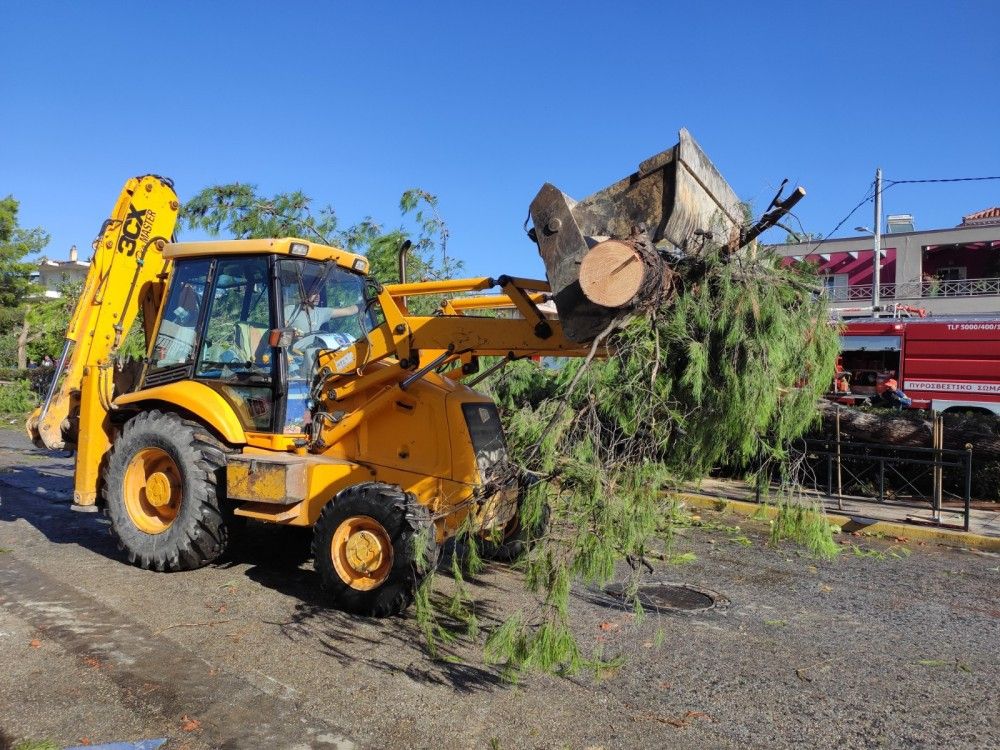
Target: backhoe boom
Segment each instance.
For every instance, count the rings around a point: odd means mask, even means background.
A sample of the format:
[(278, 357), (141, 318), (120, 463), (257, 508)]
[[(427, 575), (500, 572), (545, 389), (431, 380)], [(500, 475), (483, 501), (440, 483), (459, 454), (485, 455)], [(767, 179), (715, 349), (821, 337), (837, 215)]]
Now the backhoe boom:
[[(172, 236), (180, 206), (170, 181), (152, 174), (129, 179), (120, 194), (111, 215), (102, 226), (83, 288), (67, 329), (65, 345), (45, 401), (29, 418), (27, 428), (33, 442), (49, 449), (77, 448), (77, 488), (81, 486), (79, 471), (90, 465), (84, 453), (106, 451), (111, 439), (106, 419), (112, 397), (113, 355), (132, 325), (141, 307), (146, 312), (145, 324), (152, 326), (168, 269), (159, 249)], [(96, 477), (86, 478), (87, 486), (96, 487)], [(81, 431), (87, 439), (77, 440)]]

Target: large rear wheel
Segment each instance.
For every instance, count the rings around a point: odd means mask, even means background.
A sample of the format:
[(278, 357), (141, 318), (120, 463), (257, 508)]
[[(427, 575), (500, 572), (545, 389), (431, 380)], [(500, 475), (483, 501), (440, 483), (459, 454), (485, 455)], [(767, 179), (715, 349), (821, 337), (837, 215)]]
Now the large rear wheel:
[(401, 613), (411, 604), (416, 587), (437, 563), (437, 547), (429, 512), (411, 495), (394, 486), (380, 483), (365, 483), (345, 489), (325, 507), (315, 526), (313, 545), (315, 565), (323, 586), (339, 609), (368, 616), (385, 617)]
[(163, 571), (199, 568), (216, 560), (225, 552), (229, 536), (223, 515), (221, 494), (224, 490), (225, 451), (222, 446), (203, 426), (174, 414), (153, 410), (141, 413), (127, 422), (112, 448), (105, 474), (105, 512), (111, 522), (112, 533), (132, 563), (144, 568)]

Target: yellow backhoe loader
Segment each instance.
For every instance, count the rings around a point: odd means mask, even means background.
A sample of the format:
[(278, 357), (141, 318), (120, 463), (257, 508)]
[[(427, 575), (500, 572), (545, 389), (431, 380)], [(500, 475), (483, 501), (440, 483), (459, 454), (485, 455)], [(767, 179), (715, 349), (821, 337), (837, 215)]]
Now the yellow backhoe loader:
[[(171, 571), (201, 567), (223, 556), (234, 526), (246, 519), (313, 528), (315, 566), (335, 606), (380, 617), (405, 610), (421, 577), (435, 561), (437, 548), (467, 522), (501, 539), (488, 547), (495, 556), (510, 557), (528, 540), (518, 521), (519, 482), (509, 470), (496, 406), (463, 382), (479, 378), (481, 357), (583, 356), (600, 328), (630, 309), (595, 306), (579, 283), (578, 265), (597, 245), (639, 230), (658, 246), (682, 253), (695, 235), (746, 236), (736, 196), (684, 130), (677, 146), (644, 163), (638, 172), (578, 204), (548, 184), (531, 204), (535, 239), (551, 282), (505, 276), (411, 283), (381, 284), (369, 275), (367, 258), (300, 238), (171, 243), (180, 207), (171, 181), (153, 174), (129, 179), (95, 243), (90, 271), (66, 336), (66, 344), (44, 404), (30, 417), (27, 431), (38, 445), (76, 451), (74, 507), (81, 510), (103, 508), (129, 561), (144, 568)], [(122, 369), (116, 354), (141, 309), (147, 348), (143, 361)], [(436, 315), (414, 315), (407, 302), (420, 295), (445, 295)], [(560, 315), (542, 314), (550, 299)], [(488, 316), (476, 313), (497, 308), (511, 312)]]

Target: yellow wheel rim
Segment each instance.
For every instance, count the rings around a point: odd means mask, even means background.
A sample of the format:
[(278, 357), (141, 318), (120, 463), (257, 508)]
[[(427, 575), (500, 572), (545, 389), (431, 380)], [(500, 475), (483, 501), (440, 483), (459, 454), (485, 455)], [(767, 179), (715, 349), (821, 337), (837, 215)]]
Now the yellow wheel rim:
[(353, 516), (346, 519), (336, 528), (331, 543), (331, 552), (334, 567), (341, 580), (355, 589), (366, 591), (376, 588), (385, 581), (392, 566), (393, 554), (392, 542), (386, 529), (376, 520), (368, 516)]
[(143, 448), (135, 454), (126, 468), (123, 485), (125, 508), (130, 518), (138, 529), (148, 534), (159, 534), (167, 530), (177, 517), (182, 501), (182, 484), (180, 470), (170, 455), (160, 448)]

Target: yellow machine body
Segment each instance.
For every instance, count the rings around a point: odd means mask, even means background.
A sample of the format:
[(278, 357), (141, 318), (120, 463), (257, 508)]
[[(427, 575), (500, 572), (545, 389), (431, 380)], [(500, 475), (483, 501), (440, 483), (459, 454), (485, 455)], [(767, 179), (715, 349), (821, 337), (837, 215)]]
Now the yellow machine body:
[[(167, 297), (183, 262), (295, 258), (334, 266), (355, 278), (367, 274), (368, 259), (339, 249), (294, 238), (187, 243), (169, 243), (179, 211), (176, 196), (168, 180), (150, 176), (129, 180), (96, 242), (91, 270), (67, 335), (67, 346), (47, 401), (29, 420), (28, 429), (35, 442), (53, 448), (76, 447), (75, 504), (83, 508), (100, 503), (103, 464), (126, 419), (142, 410), (174, 411), (201, 424), (227, 446), (226, 495), (238, 515), (281, 524), (310, 526), (341, 489), (372, 480), (399, 486), (431, 511), (439, 540), (452, 536), (471, 512), (480, 525), (502, 525), (515, 513), (516, 490), (500, 487), (484, 497), (484, 466), (470, 431), (497, 419), (493, 402), (460, 382), (476, 371), (480, 356), (515, 358), (533, 355), (582, 356), (587, 350), (563, 337), (558, 320), (545, 319), (537, 306), (549, 292), (544, 280), (479, 278), (381, 286), (372, 283), (370, 304), (378, 309), (377, 323), (358, 341), (316, 354), (312, 424), (299, 430), (262, 429), (249, 423), (248, 407), (235, 402), (230, 391), (194, 376), (161, 383), (150, 375), (155, 342), (165, 325)], [(115, 354), (141, 308), (144, 314), (148, 358), (136, 383), (118, 389)], [(447, 295), (438, 315), (420, 316), (409, 313), (407, 300), (420, 295)], [(275, 340), (264, 362), (283, 356), (280, 328), (251, 334)], [(516, 309), (517, 317), (475, 316), (476, 310)], [(481, 294), (499, 285), (501, 294)], [(488, 426), (500, 436), (498, 423)]]
[[(508, 462), (497, 406), (470, 387), (505, 362), (521, 358), (602, 356), (598, 344), (613, 325), (642, 307), (605, 307), (587, 298), (580, 282), (581, 263), (613, 236), (635, 236), (693, 253), (714, 232), (734, 249), (783, 216), (803, 191), (779, 203), (749, 233), (740, 223), (734, 194), (685, 130), (677, 146), (641, 164), (639, 171), (580, 202), (545, 184), (530, 206), (533, 237), (550, 281), (500, 276), (405, 283), (405, 245), (400, 256), (400, 283), (385, 285), (370, 277), (367, 257), (295, 237), (183, 243), (172, 242), (180, 207), (171, 181), (151, 174), (128, 180), (94, 243), (94, 255), (45, 403), (28, 419), (28, 434), (42, 447), (75, 450), (74, 506), (83, 511), (104, 504), (114, 533), (131, 563), (155, 570), (192, 569), (224, 555), (234, 515), (279, 524), (314, 527), (312, 551), (321, 581), (342, 607), (367, 615), (389, 615), (405, 609), (421, 576), (435, 564), (436, 544), (466, 530), (483, 533), (495, 559), (511, 559), (539, 533), (516, 513), (527, 480)], [(122, 361), (121, 348), (140, 313), (146, 346), (142, 361)], [(426, 314), (428, 295), (440, 300), (433, 314)], [(500, 358), (482, 373), (483, 357)]]

